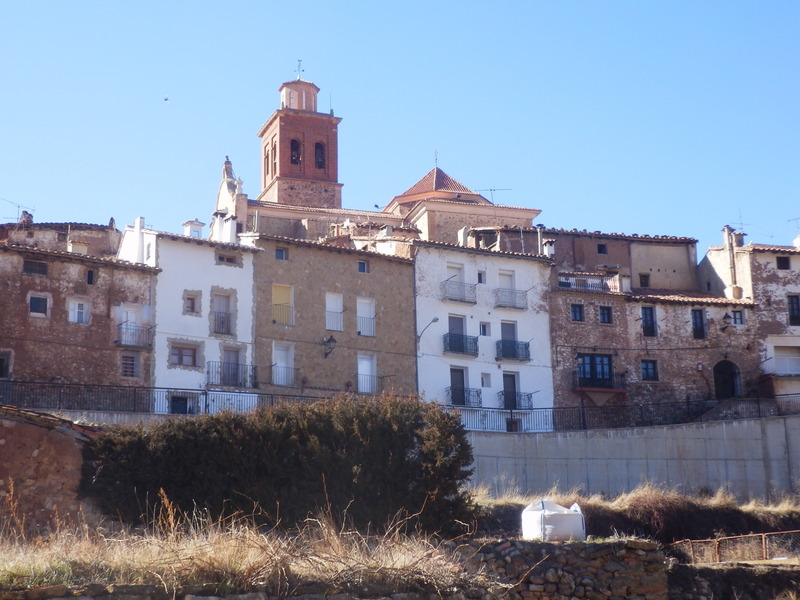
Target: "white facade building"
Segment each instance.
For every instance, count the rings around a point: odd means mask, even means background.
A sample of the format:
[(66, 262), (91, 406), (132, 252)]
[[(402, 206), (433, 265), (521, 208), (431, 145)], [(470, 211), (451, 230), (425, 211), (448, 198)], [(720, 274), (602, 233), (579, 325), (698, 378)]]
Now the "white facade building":
[(471, 429), (510, 431), (546, 431), (552, 429), (551, 412), (537, 409), (553, 409), (553, 389), (549, 321), (546, 298), (552, 264), (544, 257), (480, 250), (427, 242), (414, 242), (419, 391), (422, 398), (458, 408), (466, 425)]
[[(204, 240), (189, 230), (185, 236), (145, 229), (143, 219), (138, 218), (135, 226), (126, 228), (118, 255), (120, 259), (146, 264), (161, 269), (156, 278), (153, 319), (155, 329), (153, 337), (153, 386), (170, 390), (155, 397), (155, 411), (178, 413), (216, 412), (223, 409), (248, 410), (257, 403), (258, 375), (253, 365), (254, 255), (261, 250), (252, 247)], [(198, 223), (192, 222), (195, 231)]]

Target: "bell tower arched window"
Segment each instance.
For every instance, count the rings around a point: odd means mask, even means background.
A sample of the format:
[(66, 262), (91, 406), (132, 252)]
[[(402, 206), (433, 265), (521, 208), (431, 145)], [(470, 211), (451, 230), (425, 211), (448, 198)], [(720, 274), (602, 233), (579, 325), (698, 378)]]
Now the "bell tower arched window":
[(317, 169), (325, 169), (325, 148), (324, 144), (317, 142), (315, 145), (315, 165)]
[(290, 143), (290, 160), (291, 164), (299, 165), (301, 162), (301, 149), (299, 140), (293, 138)]

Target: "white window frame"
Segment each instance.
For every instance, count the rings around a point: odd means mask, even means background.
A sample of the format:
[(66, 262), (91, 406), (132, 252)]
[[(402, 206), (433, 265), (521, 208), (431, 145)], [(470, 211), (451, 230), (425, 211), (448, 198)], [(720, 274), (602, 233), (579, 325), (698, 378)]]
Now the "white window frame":
[(80, 298), (72, 298), (68, 300), (68, 320), (70, 323), (83, 324), (88, 324), (90, 321), (91, 309), (91, 305), (88, 300)]

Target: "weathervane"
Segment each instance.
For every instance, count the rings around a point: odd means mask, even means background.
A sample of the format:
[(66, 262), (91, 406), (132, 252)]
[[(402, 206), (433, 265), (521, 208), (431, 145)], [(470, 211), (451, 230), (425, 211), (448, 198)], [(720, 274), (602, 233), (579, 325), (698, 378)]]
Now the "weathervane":
[(301, 68), (302, 59), (298, 59), (297, 74), (297, 80), (299, 80), (301, 79), (301, 75), (300, 74), (305, 71)]

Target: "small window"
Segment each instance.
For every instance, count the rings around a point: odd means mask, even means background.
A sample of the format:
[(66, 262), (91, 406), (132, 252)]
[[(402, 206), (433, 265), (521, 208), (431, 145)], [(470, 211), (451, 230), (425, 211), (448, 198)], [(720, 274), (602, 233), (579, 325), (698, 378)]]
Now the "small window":
[(95, 282), (95, 271), (92, 269), (88, 269), (87, 272), (86, 280), (88, 285), (93, 285)]
[(29, 299), (29, 311), (31, 315), (40, 316), (47, 316), (48, 310), (48, 301), (47, 297), (39, 296), (35, 296), (31, 295)]
[(238, 265), (238, 260), (236, 254), (218, 253), (216, 256), (217, 260), (217, 264), (234, 265)]
[(641, 360), (641, 377), (642, 381), (658, 381), (658, 377), (657, 360)]
[(126, 352), (121, 355), (121, 377), (137, 378), (140, 374), (139, 353), (131, 352)]
[(296, 165), (300, 165), (301, 161), (301, 155), (300, 144), (299, 140), (293, 139), (290, 142), (290, 163)]
[(358, 272), (361, 273), (368, 273), (370, 272), (369, 267), (369, 262), (367, 261), (361, 260), (363, 261), (358, 261)]
[(47, 275), (47, 263), (39, 261), (28, 260), (24, 260), (23, 267), (23, 273), (26, 274), (43, 275)]
[(603, 324), (613, 324), (613, 317), (612, 308), (609, 306), (600, 306), (598, 314), (599, 322)]
[(584, 306), (581, 304), (572, 304), (570, 308), (571, 320), (578, 322), (584, 321)]
[(89, 318), (90, 312), (89, 305), (87, 302), (80, 300), (70, 300), (68, 306), (68, 321), (74, 323), (82, 323), (84, 324), (89, 322)]
[(597, 246), (597, 253), (601, 255), (607, 255), (607, 245), (604, 243), (598, 243)]
[(182, 366), (197, 366), (197, 347), (173, 345), (170, 351), (170, 364)]
[(284, 247), (277, 247), (275, 250), (275, 259), (284, 261), (288, 260), (288, 249)]
[(791, 266), (790, 256), (777, 256), (776, 259), (776, 263), (777, 269), (782, 270), (790, 270)]
[(2, 351), (0, 354), (0, 379), (9, 379), (11, 376), (11, 351)]
[(650, 275), (648, 274), (639, 274), (639, 279), (640, 287), (643, 288), (649, 288), (650, 286)]
[(657, 337), (656, 315), (654, 307), (642, 307), (641, 310), (642, 334), (646, 337)]
[(477, 272), (477, 283), (480, 284), (486, 283), (486, 272), (482, 270), (481, 270)]
[(490, 323), (486, 322), (481, 322), (479, 326), (479, 332), (480, 336), (484, 336), (486, 337), (491, 336), (491, 330)]
[(486, 388), (492, 387), (491, 386), (491, 374), (489, 373), (481, 373), (481, 387)]
[(192, 295), (187, 295), (184, 299), (183, 314), (196, 314), (197, 310), (197, 297)]
[(745, 322), (745, 318), (744, 311), (740, 310), (732, 310), (732, 321), (734, 325), (743, 325)]
[(701, 309), (691, 309), (691, 320), (694, 339), (705, 339), (707, 336), (705, 318), (705, 311)]
[(317, 142), (315, 145), (315, 165), (317, 169), (325, 169), (325, 148), (324, 144)]

